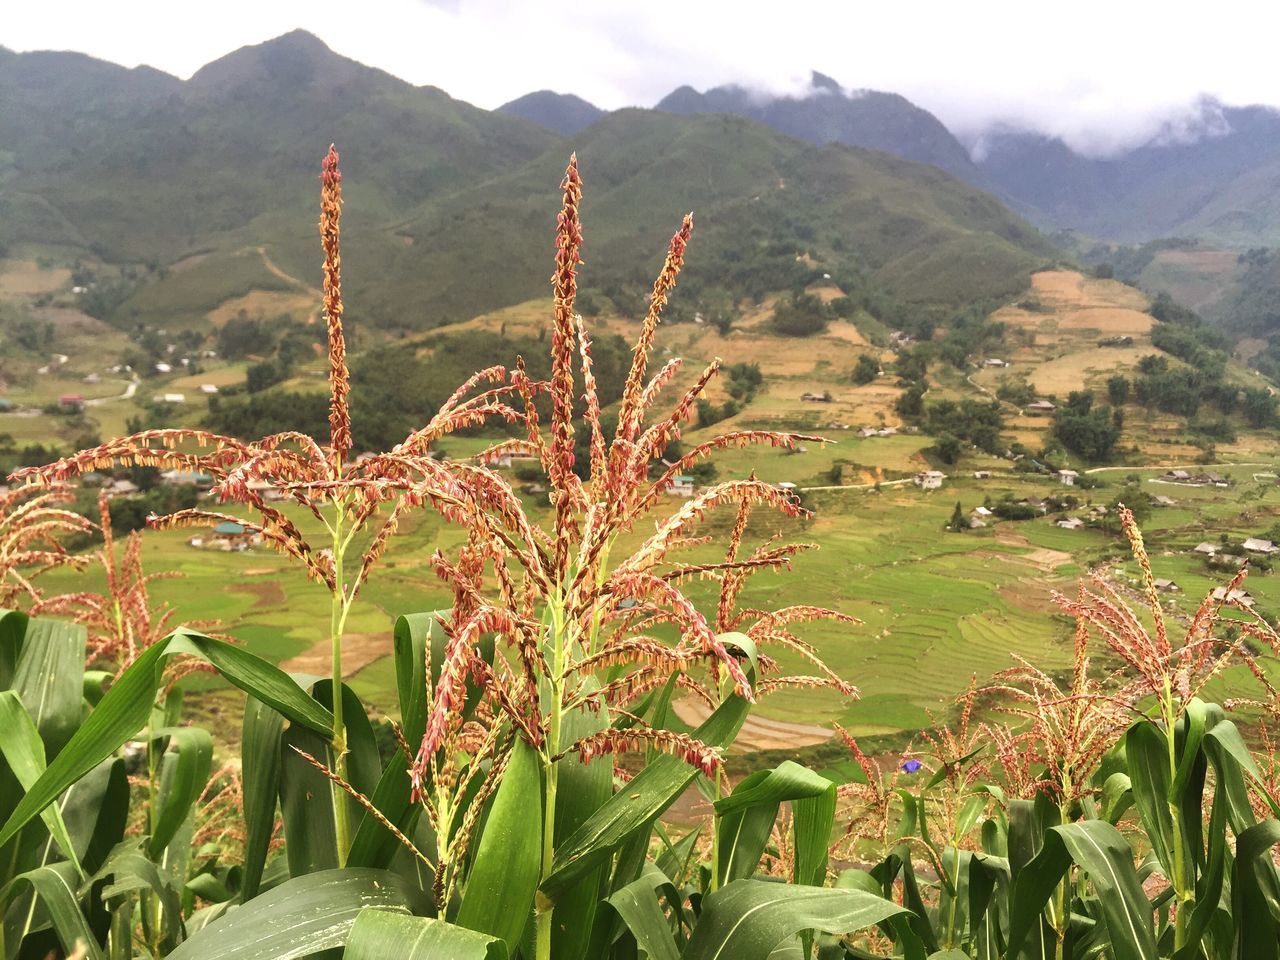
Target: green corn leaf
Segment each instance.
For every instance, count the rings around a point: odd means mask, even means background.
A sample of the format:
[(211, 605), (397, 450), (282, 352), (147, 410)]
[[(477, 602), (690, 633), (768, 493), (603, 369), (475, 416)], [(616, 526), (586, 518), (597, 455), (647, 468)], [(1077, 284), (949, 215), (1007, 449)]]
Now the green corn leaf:
[(245, 839), (243, 872), (241, 882), (241, 900), (248, 901), (257, 895), (273, 832), (281, 765), (281, 742), (284, 720), (280, 714), (252, 696), (246, 699), (241, 742), (241, 766)]
[(80, 724), (82, 714), (84, 665), (86, 645), (86, 628), (82, 625), (56, 620), (35, 618), (28, 621), (22, 650), (13, 675), (12, 688), (20, 697), (46, 746), (46, 756), (52, 757), (65, 745)]
[(161, 679), (163, 658), (180, 652), (208, 660), (226, 679), (280, 712), (290, 720), (314, 730), (328, 732), (333, 716), (276, 666), (230, 644), (180, 629), (166, 640), (143, 651), (128, 668), (119, 675), (96, 708), (89, 713), (65, 747), (54, 758), (40, 778), (25, 795), (0, 831), (0, 848), (76, 780), (103, 761), (146, 725)]
[(331, 739), (300, 727), (290, 727), (281, 736), (281, 769), (279, 781), (279, 797), (286, 855), (290, 876), (296, 877), (337, 868), (339, 864), (338, 856), (333, 787), (330, 781), (297, 752), (305, 752), (332, 770), (333, 764)]
[(162, 771), (167, 788), (158, 796), (158, 810), (148, 848), (149, 857), (157, 858), (177, 833), (207, 785), (212, 764), (213, 744), (211, 735), (204, 729), (193, 727), (169, 727), (155, 731), (155, 736), (170, 738), (177, 751), (164, 754), (163, 765), (172, 769)]
[(1200, 956), (1201, 943), (1221, 903), (1228, 853), (1226, 839), (1226, 804), (1220, 788), (1215, 794), (1211, 810), (1209, 829), (1209, 859), (1205, 869), (1197, 879), (1196, 897), (1190, 921), (1187, 927), (1183, 947), (1174, 954), (1174, 960), (1193, 960)]
[(506, 960), (509, 955), (505, 944), (499, 939), (481, 934), (440, 920), (412, 916), (382, 909), (366, 909), (359, 914), (354, 924), (343, 956), (344, 960), (456, 960)]
[(168, 943), (176, 943), (181, 937), (183, 928), (179, 892), (176, 886), (168, 881), (155, 863), (141, 852), (127, 840), (116, 847), (94, 880), (110, 877), (110, 882), (101, 889), (101, 898), (107, 902), (141, 891), (149, 891), (157, 897), (161, 905), (162, 923)]
[(802, 885), (823, 886), (826, 878), (828, 854), (834, 827), (837, 797), (837, 784), (829, 783), (826, 790), (815, 796), (794, 799), (791, 804), (794, 842), (794, 857), (793, 882)]
[(1180, 732), (1182, 734), (1178, 748), (1181, 754), (1176, 773), (1167, 798), (1170, 803), (1178, 803), (1183, 796), (1190, 780), (1205, 732), (1206, 724), (1206, 704), (1198, 698), (1192, 698), (1186, 705)]
[[(552, 872), (540, 887), (544, 895), (554, 901), (577, 880), (605, 861), (631, 836), (647, 827), (676, 800), (697, 775), (697, 771), (673, 756), (661, 755), (648, 765), (620, 792), (613, 795), (576, 831), (562, 843), (558, 843)], [(722, 746), (732, 742), (749, 711), (749, 702), (733, 694), (695, 731), (694, 736), (708, 744)]]
[(1029, 936), (1040, 928), (1042, 911), (1073, 862), (1085, 872), (1098, 895), (1098, 901), (1106, 923), (1111, 960), (1158, 960), (1151, 907), (1134, 866), (1132, 850), (1122, 834), (1107, 822), (1094, 820), (1057, 826), (1045, 831), (1042, 850), (1019, 873), (1012, 892), (1008, 952), (1015, 957)]
[(1167, 740), (1163, 732), (1148, 720), (1139, 720), (1125, 734), (1125, 751), (1135, 804), (1152, 848), (1163, 867), (1166, 875), (1170, 875), (1173, 868), (1173, 824), (1168, 802), (1172, 787)]
[[(607, 901), (634, 937), (636, 944), (649, 960), (680, 960), (670, 924), (658, 902), (659, 890), (674, 890), (666, 876), (654, 869), (651, 875), (646, 875), (615, 892)], [(669, 902), (678, 900), (678, 896), (668, 895)]]
[[(101, 948), (80, 906), (76, 892), (77, 874), (71, 863), (63, 862), (41, 867), (18, 876), (0, 891), (0, 906), (7, 906), (16, 895), (29, 888), (45, 909), (64, 952), (70, 954), (80, 942), (85, 945), (92, 960), (104, 960)], [(5, 917), (4, 943), (17, 946), (25, 934), (30, 914), (23, 911), (17, 911), (18, 915)]]
[(679, 883), (683, 881), (687, 872), (690, 859), (696, 847), (702, 829), (700, 826), (691, 830), (677, 841), (669, 844), (665, 831), (661, 834), (665, 847), (664, 851), (657, 857), (656, 866), (665, 875)]
[(682, 956), (682, 960), (765, 960), (779, 944), (802, 931), (811, 930), (839, 934), (857, 931), (903, 915), (908, 911), (893, 902), (858, 889), (829, 889), (795, 886), (755, 880), (737, 880), (705, 898), (698, 924)]
[[(613, 772), (610, 764), (603, 762), (582, 763), (573, 752), (557, 762), (558, 784), (556, 802), (555, 837), (568, 837), (605, 803), (613, 792)], [(552, 952), (556, 960), (584, 960), (607, 873), (607, 864), (601, 864), (561, 895), (556, 904), (552, 936)], [(589, 709), (584, 706), (567, 714), (563, 719), (561, 742), (567, 746), (584, 737), (605, 729), (608, 722), (606, 711)], [(594, 677), (587, 680), (594, 690)]]
[(1280, 909), (1273, 892), (1276, 880), (1276, 870), (1269, 855), (1270, 848), (1280, 842), (1280, 821), (1271, 819), (1249, 828), (1237, 837), (1236, 855), (1231, 878), (1232, 917), (1235, 922), (1233, 957), (1239, 960), (1276, 960), (1280, 955), (1280, 925), (1277, 921)]
[[(229, 909), (225, 915), (205, 926), (168, 955), (170, 960), (293, 960), (345, 945), (358, 915), (367, 908), (411, 913), (414, 908), (423, 906), (420, 893), (409, 888), (400, 878), (386, 871), (347, 868), (320, 872), (290, 879), (246, 904)], [(395, 956), (404, 957), (403, 942)]]
[(14, 674), (24, 643), (29, 619), (27, 614), (14, 610), (0, 610), (0, 690), (11, 689)]
[(541, 866), (542, 818), (541, 760), (536, 750), (517, 737), (480, 837), (456, 921), (459, 926), (499, 938), (514, 952), (531, 914)]
[[(15, 691), (0, 692), (0, 753), (24, 790), (30, 790), (45, 770), (45, 746), (33, 721)], [(72, 863), (77, 874), (84, 873), (58, 804), (50, 804), (40, 814), (50, 834), (64, 854)]]

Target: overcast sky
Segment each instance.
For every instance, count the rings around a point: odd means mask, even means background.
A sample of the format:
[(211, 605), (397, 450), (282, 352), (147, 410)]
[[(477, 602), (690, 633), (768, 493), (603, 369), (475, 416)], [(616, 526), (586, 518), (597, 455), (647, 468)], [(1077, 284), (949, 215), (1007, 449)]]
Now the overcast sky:
[(1274, 56), (1280, 6), (1265, 0), (1216, 0), (1212, 5), (1171, 0), (1077, 0), (1067, 3), (843, 0), (839, 2), (727, 0), (570, 0), (554, 3), (532, 0), (228, 0), (198, 4), (176, 0), (94, 0), (10, 2), (0, 23), (0, 44), (14, 50), (71, 49), (130, 66), (144, 63), (183, 77), (229, 51), (300, 27), (314, 33), (336, 51), (419, 84), (431, 84), (485, 108), (535, 89), (575, 92), (603, 107), (651, 105), (680, 83), (700, 88), (733, 81), (773, 92), (798, 91), (815, 68), (849, 87), (896, 91), (932, 111), (961, 135), (1003, 120), (1056, 134), (1089, 153), (1105, 152), (1191, 122), (1197, 97), (1208, 94), (1231, 104), (1280, 104), (1280, 75)]

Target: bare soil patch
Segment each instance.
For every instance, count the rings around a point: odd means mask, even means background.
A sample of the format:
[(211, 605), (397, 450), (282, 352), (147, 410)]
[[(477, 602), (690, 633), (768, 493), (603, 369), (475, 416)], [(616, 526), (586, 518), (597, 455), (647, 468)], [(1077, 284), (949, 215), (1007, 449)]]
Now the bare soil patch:
[(63, 288), (70, 282), (71, 272), (68, 268), (41, 269), (37, 261), (29, 259), (0, 259), (0, 294), (9, 295), (33, 295), (54, 292)]
[[(343, 679), (351, 677), (363, 669), (391, 652), (391, 640), (387, 634), (350, 633), (345, 636), (342, 649)], [(325, 676), (329, 674), (331, 652), (328, 640), (318, 643), (304, 652), (281, 663), (280, 668), (288, 672)]]
[[(833, 730), (823, 727), (769, 719), (750, 713), (732, 746), (739, 751), (750, 752), (766, 750), (788, 750), (823, 743), (834, 735)], [(675, 702), (674, 709), (681, 720), (693, 726), (699, 725), (710, 716), (711, 709), (700, 700), (686, 698)]]

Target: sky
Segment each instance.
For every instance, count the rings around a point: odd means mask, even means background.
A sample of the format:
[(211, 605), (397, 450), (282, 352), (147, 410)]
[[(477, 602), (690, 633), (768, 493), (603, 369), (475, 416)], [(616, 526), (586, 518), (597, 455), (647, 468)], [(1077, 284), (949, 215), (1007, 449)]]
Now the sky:
[(342, 54), (489, 109), (537, 88), (576, 93), (602, 107), (650, 106), (681, 83), (703, 89), (730, 81), (771, 93), (799, 93), (815, 68), (849, 88), (900, 92), (971, 141), (992, 125), (1009, 124), (1062, 137), (1077, 150), (1096, 155), (1112, 153), (1156, 136), (1194, 136), (1215, 124), (1201, 97), (1236, 105), (1259, 103), (1280, 106), (1280, 72), (1274, 69), (1274, 42), (1280, 23), (1280, 6), (1260, 0), (1217, 0), (1211, 6), (1179, 0), (1074, 0), (1068, 3), (843, 0), (838, 2), (736, 0), (606, 0), (550, 3), (543, 0), (232, 0), (198, 4), (176, 0), (44, 0), (40, 3), (11, 1), (0, 24), (0, 44), (13, 50), (75, 50), (128, 66), (146, 64), (186, 78), (202, 65), (246, 44), (258, 43), (300, 27)]

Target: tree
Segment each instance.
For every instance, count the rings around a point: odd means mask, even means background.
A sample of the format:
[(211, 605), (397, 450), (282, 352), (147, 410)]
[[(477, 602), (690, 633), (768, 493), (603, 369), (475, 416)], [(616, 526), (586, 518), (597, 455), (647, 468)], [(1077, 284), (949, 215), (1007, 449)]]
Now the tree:
[(1277, 398), (1265, 388), (1251, 388), (1243, 390), (1242, 411), (1246, 420), (1253, 427), (1266, 427), (1275, 423), (1277, 416)]
[(895, 411), (904, 418), (911, 418), (918, 417), (923, 409), (923, 397), (926, 389), (923, 383), (914, 383), (897, 398), (894, 405)]
[(933, 449), (939, 459), (948, 464), (954, 464), (958, 460), (963, 448), (961, 440), (952, 434), (942, 434), (938, 436)]
[(852, 377), (854, 384), (863, 385), (873, 382), (878, 376), (880, 371), (879, 364), (870, 354), (861, 354), (858, 359), (853, 370)]
[(1127, 377), (1117, 374), (1107, 380), (1108, 399), (1113, 406), (1123, 405), (1128, 399), (1130, 390), (1130, 383)]
[(952, 532), (963, 532), (969, 528), (968, 522), (965, 516), (960, 502), (958, 500), (955, 505), (950, 519), (945, 528)]
[(800, 337), (809, 336), (822, 332), (826, 327), (830, 317), (830, 313), (822, 302), (816, 297), (810, 294), (799, 293), (779, 302), (775, 308), (772, 325), (776, 332), (786, 336)]

